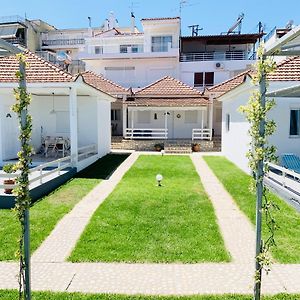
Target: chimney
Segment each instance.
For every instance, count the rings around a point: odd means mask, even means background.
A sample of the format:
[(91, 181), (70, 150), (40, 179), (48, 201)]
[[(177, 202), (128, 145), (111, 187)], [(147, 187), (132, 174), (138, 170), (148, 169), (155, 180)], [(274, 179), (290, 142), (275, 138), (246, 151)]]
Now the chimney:
[(114, 12), (111, 11), (109, 17), (109, 29), (116, 28), (117, 26), (117, 21), (115, 17)]
[(88, 33), (91, 38), (93, 36), (92, 23), (91, 17), (88, 17), (89, 24)]
[(134, 33), (135, 31), (135, 17), (133, 12), (131, 12), (131, 24), (130, 29), (131, 27), (131, 33)]

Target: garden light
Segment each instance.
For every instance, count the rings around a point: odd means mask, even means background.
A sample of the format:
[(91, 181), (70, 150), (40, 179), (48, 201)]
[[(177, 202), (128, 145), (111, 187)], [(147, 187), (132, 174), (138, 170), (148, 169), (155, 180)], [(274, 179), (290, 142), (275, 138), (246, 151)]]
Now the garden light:
[(161, 181), (163, 180), (163, 176), (161, 174), (157, 174), (156, 177), (156, 181), (157, 179), (158, 186), (161, 186)]

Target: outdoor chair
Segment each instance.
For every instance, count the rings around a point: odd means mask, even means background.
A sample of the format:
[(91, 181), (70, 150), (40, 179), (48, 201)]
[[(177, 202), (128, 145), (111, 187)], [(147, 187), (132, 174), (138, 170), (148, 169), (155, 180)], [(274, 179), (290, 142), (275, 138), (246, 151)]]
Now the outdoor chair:
[(300, 158), (294, 154), (283, 154), (281, 160), (281, 162), (282, 166), (286, 168), (294, 171), (298, 173), (300, 173)]

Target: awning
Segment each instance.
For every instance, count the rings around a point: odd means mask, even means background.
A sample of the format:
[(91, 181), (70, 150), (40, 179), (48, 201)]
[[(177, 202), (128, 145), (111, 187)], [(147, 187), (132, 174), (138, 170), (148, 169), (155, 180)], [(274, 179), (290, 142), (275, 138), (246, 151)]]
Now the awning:
[(296, 98), (300, 98), (300, 85), (296, 85), (286, 88), (279, 89), (271, 92), (267, 93), (267, 97), (283, 97)]
[(11, 25), (9, 26), (1, 26), (0, 29), (0, 38), (15, 38), (16, 36), (17, 30), (21, 27), (18, 25)]

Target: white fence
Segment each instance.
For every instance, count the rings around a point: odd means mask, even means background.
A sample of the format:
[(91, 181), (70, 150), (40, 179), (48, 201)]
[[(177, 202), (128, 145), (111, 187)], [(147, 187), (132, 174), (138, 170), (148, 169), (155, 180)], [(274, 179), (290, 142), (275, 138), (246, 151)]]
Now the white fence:
[(150, 128), (127, 128), (126, 130), (126, 134), (125, 138), (130, 139), (167, 139), (168, 137), (168, 129), (164, 128), (154, 128), (156, 129)]
[[(71, 160), (71, 156), (68, 156), (63, 158), (43, 164), (33, 168), (31, 168), (29, 174), (30, 178), (29, 183), (32, 184), (36, 182), (37, 181), (39, 181), (39, 184), (43, 184), (45, 182), (45, 178), (50, 176), (55, 173), (59, 176), (61, 171), (69, 167), (71, 167), (72, 163)], [(2, 179), (1, 181), (8, 179), (15, 179), (19, 176), (18, 172), (13, 174), (0, 174), (0, 179)], [(0, 185), (0, 189), (13, 189), (17, 187), (17, 185), (15, 184), (7, 184), (1, 183)], [(54, 167), (53, 169), (46, 172), (43, 172), (45, 168), (49, 168), (50, 167)], [(38, 176), (35, 176), (36, 172), (38, 172)]]
[(192, 140), (211, 140), (212, 138), (212, 129), (193, 129), (192, 134)]
[(300, 174), (292, 170), (287, 169), (281, 166), (276, 165), (271, 163), (267, 164), (269, 165), (270, 170), (266, 176), (276, 182), (284, 188), (297, 193), (298, 194), (300, 194)]

